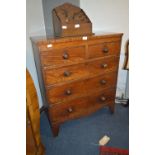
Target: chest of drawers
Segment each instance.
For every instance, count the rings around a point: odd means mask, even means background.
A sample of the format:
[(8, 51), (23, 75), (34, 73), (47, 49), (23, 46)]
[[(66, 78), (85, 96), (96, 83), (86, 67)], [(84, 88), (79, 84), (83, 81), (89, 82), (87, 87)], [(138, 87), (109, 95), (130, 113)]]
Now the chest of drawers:
[(66, 121), (88, 115), (106, 106), (108, 106), (111, 112), (114, 112), (115, 98), (119, 60), (122, 35), (122, 33), (113, 34), (109, 34), (95, 35), (84, 37), (53, 38), (46, 39), (38, 38), (32, 38), (34, 52), (34, 56), (42, 95), (44, 103), (48, 106), (48, 114), (54, 136), (58, 136), (59, 128), (60, 124)]

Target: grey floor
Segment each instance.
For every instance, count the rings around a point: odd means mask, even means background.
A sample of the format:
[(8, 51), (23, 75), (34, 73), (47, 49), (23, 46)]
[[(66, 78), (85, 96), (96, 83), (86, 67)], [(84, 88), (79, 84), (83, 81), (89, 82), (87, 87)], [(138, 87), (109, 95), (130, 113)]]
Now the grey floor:
[(124, 107), (118, 104), (117, 104), (115, 108), (115, 113), (113, 114), (110, 113), (108, 108), (104, 108), (97, 112), (89, 116), (67, 122), (61, 125), (59, 135), (58, 137), (54, 138), (52, 134), (48, 120), (44, 112), (41, 115), (41, 133), (42, 141), (45, 146), (46, 150), (46, 155), (98, 155), (99, 153), (99, 149), (98, 142), (104, 135), (108, 135), (110, 138), (110, 142), (106, 145), (109, 146), (127, 149), (129, 148), (129, 114), (129, 109), (128, 107)]

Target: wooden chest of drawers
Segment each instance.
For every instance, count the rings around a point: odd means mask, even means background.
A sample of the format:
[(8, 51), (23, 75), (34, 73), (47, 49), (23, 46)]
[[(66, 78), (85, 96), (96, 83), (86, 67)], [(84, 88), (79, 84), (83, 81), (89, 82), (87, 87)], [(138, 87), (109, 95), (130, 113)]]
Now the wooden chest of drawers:
[(44, 101), (45, 105), (48, 105), (48, 113), (49, 119), (51, 123), (54, 136), (58, 136), (59, 126), (60, 124), (68, 120), (78, 118), (92, 113), (106, 106), (108, 106), (112, 113), (114, 112), (115, 94), (116, 92), (117, 76), (119, 61), (121, 42), (122, 36), (121, 32), (116, 34), (106, 34), (83, 37), (54, 38), (44, 39), (36, 38), (32, 38), (33, 45), (34, 51), (34, 55), (41, 91)]

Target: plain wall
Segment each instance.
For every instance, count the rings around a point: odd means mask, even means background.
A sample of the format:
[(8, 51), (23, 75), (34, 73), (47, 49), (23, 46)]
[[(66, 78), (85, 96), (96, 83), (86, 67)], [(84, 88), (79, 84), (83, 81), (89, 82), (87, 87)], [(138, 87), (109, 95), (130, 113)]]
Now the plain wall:
[(114, 32), (119, 32), (124, 33), (122, 43), (121, 53), (120, 60), (119, 73), (118, 77), (117, 94), (115, 95), (119, 96), (123, 96), (121, 95), (123, 94), (128, 96), (128, 92), (125, 92), (127, 75), (127, 71), (121, 69), (124, 61), (125, 43), (126, 41), (129, 37), (129, 0), (80, 0), (80, 6), (86, 13), (90, 19), (93, 25), (93, 32), (99, 31)]
[(52, 17), (52, 13), (51, 13), (53, 9), (54, 8), (66, 2), (72, 3), (74, 5), (79, 6), (79, 2), (80, 4), (79, 0), (42, 0), (43, 6), (44, 18), (46, 31), (46, 35), (49, 36), (55, 33), (52, 32), (54, 32), (53, 25)]
[(37, 74), (35, 65), (33, 53), (30, 38), (32, 36), (43, 35), (47, 34), (45, 32), (45, 27), (43, 15), (42, 2), (41, 0), (27, 0), (26, 3), (26, 66), (30, 73), (32, 77), (37, 91), (39, 101), (39, 105), (41, 108), (42, 104), (43, 106), (42, 99), (40, 92), (40, 88), (39, 87)]

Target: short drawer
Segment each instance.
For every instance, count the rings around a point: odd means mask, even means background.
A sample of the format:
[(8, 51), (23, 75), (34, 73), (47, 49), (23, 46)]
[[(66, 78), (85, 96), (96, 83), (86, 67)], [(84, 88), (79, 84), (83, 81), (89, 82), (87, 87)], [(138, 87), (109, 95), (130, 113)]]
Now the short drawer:
[(104, 58), (90, 62), (88, 64), (88, 68), (90, 72), (90, 74), (96, 74), (94, 75), (98, 74), (101, 74), (106, 73), (112, 71), (117, 71), (119, 63), (119, 57), (114, 56), (110, 56), (105, 58)]
[(54, 49), (49, 51), (45, 51), (40, 54), (41, 62), (42, 66), (61, 66), (69, 64), (83, 61), (85, 58), (85, 46), (81, 46), (77, 47), (74, 47), (58, 49)]
[(117, 42), (107, 42), (93, 45), (89, 45), (88, 48), (89, 54), (89, 58), (93, 58), (102, 57), (110, 55), (119, 55), (120, 49), (120, 43), (119, 41)]
[(70, 101), (62, 103), (55, 105), (50, 108), (49, 107), (49, 112), (50, 116), (54, 123), (55, 122), (63, 122), (67, 120), (77, 118), (88, 114), (96, 111), (104, 106), (106, 106), (112, 102), (114, 102), (115, 94), (115, 89), (109, 89), (102, 92), (99, 92), (95, 94), (90, 95), (89, 97), (84, 97)]
[(63, 67), (55, 69), (46, 69), (42, 72), (44, 72), (44, 75), (45, 85), (50, 85), (63, 82), (68, 81), (69, 81), (73, 80), (87, 77), (89, 75), (89, 71), (86, 69), (86, 65), (84, 64), (80, 64), (78, 65), (74, 65), (66, 67)]
[(47, 91), (47, 96), (49, 103), (54, 104), (59, 102), (63, 102), (67, 100), (71, 100), (78, 97), (86, 95), (92, 92), (96, 92), (98, 90), (102, 90), (106, 88), (115, 87), (117, 78), (117, 76), (116, 72), (113, 72), (99, 76), (87, 79), (69, 83), (65, 84), (60, 84), (53, 86), (49, 88), (47, 88), (46, 93)]

